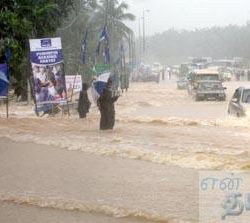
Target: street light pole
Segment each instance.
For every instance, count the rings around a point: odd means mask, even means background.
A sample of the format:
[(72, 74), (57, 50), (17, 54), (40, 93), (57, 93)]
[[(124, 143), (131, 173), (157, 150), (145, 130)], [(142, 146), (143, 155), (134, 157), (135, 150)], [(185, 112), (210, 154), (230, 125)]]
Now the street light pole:
[(139, 63), (141, 63), (142, 51), (141, 35), (141, 19), (139, 16)]
[(145, 31), (146, 33), (145, 28), (145, 12), (147, 12), (148, 14), (149, 10), (143, 10), (143, 18), (142, 16), (143, 24), (143, 57), (145, 57), (146, 47), (146, 38)]
[(143, 10), (143, 18), (142, 16), (143, 24), (143, 54), (145, 54), (146, 47), (145, 44), (145, 10)]

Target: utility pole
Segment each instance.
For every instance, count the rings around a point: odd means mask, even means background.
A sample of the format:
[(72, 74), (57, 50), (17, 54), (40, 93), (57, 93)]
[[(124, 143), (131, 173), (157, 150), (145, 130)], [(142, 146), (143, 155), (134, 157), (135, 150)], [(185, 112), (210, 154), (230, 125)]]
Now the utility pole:
[(145, 13), (147, 12), (148, 14), (149, 10), (143, 10), (143, 18), (142, 16), (143, 24), (143, 57), (145, 61), (146, 46), (146, 35), (145, 32), (146, 34), (145, 27)]
[(139, 63), (141, 63), (142, 59), (142, 43), (141, 38), (142, 40), (141, 35), (141, 17), (139, 17)]
[(137, 65), (137, 60), (135, 51), (136, 47), (135, 42), (135, 38), (133, 34), (132, 39), (132, 57), (135, 65), (136, 63)]
[(143, 18), (142, 16), (143, 24), (143, 56), (145, 56), (145, 52), (146, 48), (145, 43), (145, 10), (143, 10)]
[(133, 66), (133, 61), (134, 63), (133, 54), (133, 35), (131, 32), (129, 35), (129, 55), (130, 67), (130, 71), (132, 74)]

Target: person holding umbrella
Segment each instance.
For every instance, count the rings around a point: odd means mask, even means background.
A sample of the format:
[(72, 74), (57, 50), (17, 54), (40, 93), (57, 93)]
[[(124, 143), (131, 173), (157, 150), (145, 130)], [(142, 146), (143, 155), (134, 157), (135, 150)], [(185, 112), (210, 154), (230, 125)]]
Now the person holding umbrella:
[(101, 115), (100, 124), (100, 130), (106, 130), (113, 129), (115, 122), (115, 108), (114, 103), (118, 100), (119, 96), (113, 96), (112, 91), (112, 80), (113, 79), (109, 78), (105, 87), (102, 93), (98, 99), (97, 102)]

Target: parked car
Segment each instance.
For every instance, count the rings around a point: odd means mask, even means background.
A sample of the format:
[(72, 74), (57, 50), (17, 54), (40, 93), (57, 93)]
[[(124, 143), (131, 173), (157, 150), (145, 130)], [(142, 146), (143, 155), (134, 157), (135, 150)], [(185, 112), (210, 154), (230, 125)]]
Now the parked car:
[(193, 95), (194, 100), (198, 101), (203, 100), (214, 100), (225, 101), (226, 99), (225, 89), (222, 85), (221, 81), (212, 81), (214, 80), (208, 81), (208, 80), (206, 81), (198, 81), (192, 92), (192, 97)]
[(188, 82), (187, 78), (183, 77), (185, 78), (179, 78), (181, 79), (177, 80), (177, 89), (181, 90), (186, 89), (187, 89)]
[(247, 116), (245, 115), (250, 115), (250, 88), (241, 87), (237, 89), (236, 89), (234, 94), (229, 104), (228, 111), (228, 112), (230, 115), (234, 115), (238, 117)]
[(193, 92), (197, 90), (194, 89), (197, 89), (198, 85), (198, 82), (205, 81), (216, 81), (221, 82), (220, 76), (218, 71), (209, 69), (202, 69), (200, 70), (196, 70), (191, 72), (187, 75), (188, 83), (187, 90), (189, 95), (193, 95)]

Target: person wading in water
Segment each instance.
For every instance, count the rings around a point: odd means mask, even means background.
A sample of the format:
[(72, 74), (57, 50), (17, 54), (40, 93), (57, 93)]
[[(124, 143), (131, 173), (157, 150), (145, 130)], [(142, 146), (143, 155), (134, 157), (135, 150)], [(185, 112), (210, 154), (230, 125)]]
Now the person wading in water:
[(106, 130), (113, 129), (115, 122), (115, 110), (114, 103), (118, 100), (119, 96), (114, 96), (113, 98), (112, 91), (112, 80), (109, 78), (106, 86), (103, 92), (99, 98), (97, 102), (101, 114), (100, 125), (100, 130)]
[(78, 104), (78, 109), (79, 117), (82, 118), (86, 118), (86, 115), (89, 111), (90, 105), (91, 107), (91, 102), (89, 100), (87, 92), (88, 88), (88, 85), (85, 83), (83, 83), (82, 86), (82, 91), (80, 91), (79, 99)]

